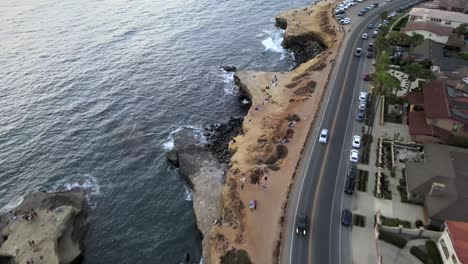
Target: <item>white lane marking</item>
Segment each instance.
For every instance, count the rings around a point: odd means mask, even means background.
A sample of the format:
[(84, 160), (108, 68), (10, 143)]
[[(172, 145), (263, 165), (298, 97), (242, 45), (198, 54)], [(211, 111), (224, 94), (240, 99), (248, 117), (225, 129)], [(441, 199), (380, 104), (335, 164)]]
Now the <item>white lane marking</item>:
[[(355, 103), (356, 95), (356, 91), (360, 91), (360, 89), (356, 89), (357, 83), (360, 78), (356, 78), (354, 86), (354, 89), (352, 97), (351, 109), (349, 112), (344, 137), (345, 137), (341, 151), (337, 179), (335, 182), (333, 197), (332, 201), (330, 219), (333, 224), (333, 217), (335, 200), (336, 192), (338, 184), (338, 176), (340, 173), (342, 165), (343, 153), (349, 153), (345, 152), (345, 146), (348, 146), (346, 149), (349, 149), (349, 145), (345, 144), (346, 140), (348, 136), (347, 134), (349, 125), (350, 124), (349, 120), (351, 119), (351, 114), (356, 112), (355, 108), (357, 104)], [(332, 229), (334, 225), (330, 224), (329, 233), (329, 260), (331, 260), (332, 252), (331, 241), (332, 243)], [(362, 58), (360, 60), (357, 73), (360, 74), (361, 66), (366, 63), (362, 63)], [(341, 262), (341, 241), (339, 241), (339, 259)], [(362, 35), (366, 28), (364, 27), (358, 35)], [(358, 39), (353, 47), (354, 51), (359, 41)], [(366, 45), (367, 40), (365, 40), (363, 44), (363, 50)], [(353, 120), (353, 130), (355, 123)], [(339, 228), (341, 234), (341, 224)], [(368, 58), (363, 58), (366, 60)]]
[[(317, 140), (318, 136), (317, 132), (313, 137), (313, 142), (310, 154), (308, 158), (301, 184), (298, 198), (295, 210), (293, 227), (291, 232), (292, 236), (289, 255), (290, 253), (289, 263), (291, 264), (292, 262), (292, 251), (294, 242), (295, 234), (295, 230), (294, 226), (296, 222), (296, 219), (299, 205), (302, 194), (303, 187), (309, 166), (311, 159), (313, 152), (314, 154), (315, 147)], [(332, 89), (327, 89), (329, 92), (327, 96), (326, 103), (327, 106), (333, 92), (333, 88), (338, 74), (334, 74), (336, 75), (331, 79), (334, 80), (328, 84), (333, 86), (329, 86), (327, 87), (332, 87)], [(320, 118), (318, 129), (317, 131), (319, 131), (322, 126), (324, 118), (327, 112), (328, 108), (329, 107), (325, 107), (325, 110), (319, 118)], [(312, 130), (314, 133), (314, 126)]]

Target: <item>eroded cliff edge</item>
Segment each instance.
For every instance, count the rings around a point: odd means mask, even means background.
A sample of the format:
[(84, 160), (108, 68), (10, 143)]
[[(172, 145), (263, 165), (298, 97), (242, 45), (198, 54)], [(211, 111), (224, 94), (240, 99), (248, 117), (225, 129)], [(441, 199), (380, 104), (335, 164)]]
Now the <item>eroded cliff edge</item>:
[(84, 250), (84, 244), (83, 242), (86, 232), (87, 203), (85, 193), (80, 191), (70, 191), (66, 192), (48, 193), (39, 192), (30, 194), (24, 198), (23, 202), (14, 209), (0, 216), (0, 227), (1, 231), (0, 250), (1, 263), (36, 263), (58, 264), (81, 263)]
[[(210, 235), (210, 251), (205, 250), (205, 263), (278, 263), (282, 225), (284, 220), (283, 216), (287, 199), (297, 165), (310, 129), (318, 111), (331, 68), (343, 35), (331, 15), (332, 3), (322, 2), (317, 5), (285, 12), (276, 17), (276, 25), (286, 30), (283, 45), (295, 51), (298, 67), (289, 72), (266, 72), (242, 70), (236, 72), (235, 80), (242, 94), (250, 98), (252, 105), (242, 124), (243, 133), (233, 139), (228, 146), (232, 155), (229, 169), (226, 173), (226, 182), (222, 195), (223, 199), (222, 224), (214, 226)], [(250, 200), (256, 200), (259, 207), (255, 210), (249, 209)], [(244, 189), (240, 187), (242, 177), (247, 179)]]

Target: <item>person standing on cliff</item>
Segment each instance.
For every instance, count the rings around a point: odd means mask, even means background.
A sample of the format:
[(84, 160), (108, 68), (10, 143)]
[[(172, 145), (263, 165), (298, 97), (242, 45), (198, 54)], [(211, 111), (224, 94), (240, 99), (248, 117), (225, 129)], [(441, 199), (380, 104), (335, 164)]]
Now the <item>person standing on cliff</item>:
[(241, 176), (240, 181), (241, 179), (241, 190), (243, 190), (245, 182), (245, 180), (246, 180), (244, 176)]

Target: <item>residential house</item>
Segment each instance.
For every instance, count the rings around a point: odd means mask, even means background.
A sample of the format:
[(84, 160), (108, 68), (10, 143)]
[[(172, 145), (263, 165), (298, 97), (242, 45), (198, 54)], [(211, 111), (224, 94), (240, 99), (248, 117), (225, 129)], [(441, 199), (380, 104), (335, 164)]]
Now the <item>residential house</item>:
[(424, 40), (421, 45), (419, 45), (413, 48), (408, 54), (407, 59), (411, 61), (417, 61), (428, 60), (432, 61), (433, 66), (434, 65), (440, 65), (440, 62), (443, 56), (443, 45), (430, 39), (424, 39)]
[(463, 36), (458, 36), (454, 31), (460, 24), (468, 24), (468, 17), (466, 14), (435, 9), (421, 8), (413, 8), (409, 14), (409, 19), (407, 25), (400, 30), (410, 36), (414, 33), (423, 35), (425, 39), (430, 39), (439, 43), (451, 46), (460, 47), (464, 46), (464, 41)]
[(444, 264), (453, 264), (468, 263), (468, 222), (446, 221), (444, 231), (440, 237), (437, 242), (437, 246), (439, 250)]
[(447, 143), (452, 136), (468, 138), (468, 94), (461, 90), (450, 87), (440, 80), (435, 80), (425, 84), (422, 91), (415, 91), (408, 93), (408, 101), (410, 105), (410, 111), (408, 115), (409, 125), (409, 131), (412, 138), (415, 142), (422, 142)]
[(466, 0), (439, 0), (437, 4), (438, 4), (437, 8), (441, 10), (444, 10), (454, 12), (458, 12), (468, 14), (468, 1)]
[(412, 161), (405, 162), (405, 168), (408, 197), (411, 201), (424, 202), (425, 213), (430, 220), (441, 220), (464, 221), (468, 222), (468, 210), (465, 208), (468, 203), (468, 149), (432, 143), (424, 143), (423, 157), (420, 162)]

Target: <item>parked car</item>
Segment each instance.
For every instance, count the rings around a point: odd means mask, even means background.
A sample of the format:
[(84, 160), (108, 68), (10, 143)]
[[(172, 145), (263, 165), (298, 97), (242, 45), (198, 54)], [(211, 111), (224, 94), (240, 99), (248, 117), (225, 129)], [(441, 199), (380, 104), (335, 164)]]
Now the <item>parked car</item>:
[(356, 118), (357, 121), (359, 122), (363, 122), (364, 120), (365, 112), (363, 111), (358, 111)]
[(346, 226), (350, 226), (352, 223), (352, 215), (351, 211), (347, 210), (349, 209), (345, 209), (342, 211), (342, 215), (341, 220), (342, 225)]
[(354, 163), (358, 163), (359, 159), (359, 151), (358, 151), (354, 149), (352, 149), (350, 153), (350, 162)]
[(353, 136), (352, 146), (355, 148), (359, 149), (361, 144), (361, 137), (357, 135)]
[(374, 57), (374, 53), (371, 51), (372, 52), (367, 52), (367, 58), (373, 58)]
[(344, 188), (345, 193), (349, 194), (353, 194), (354, 193), (355, 185), (355, 180), (348, 177), (347, 177), (345, 181), (345, 190)]
[(363, 102), (367, 101), (367, 99), (368, 93), (364, 92), (360, 92), (359, 99), (360, 102), (365, 101)]
[(365, 81), (369, 81), (370, 79), (370, 77), (368, 73), (364, 74), (363, 80)]
[(365, 13), (361, 11), (360, 12), (359, 11), (357, 15), (359, 16), (361, 16), (365, 15)]
[(362, 111), (364, 111), (366, 108), (366, 102), (365, 101), (361, 101), (359, 104), (358, 109)]
[(351, 164), (347, 177), (352, 179), (356, 179), (357, 173), (357, 169), (356, 165), (352, 164)]
[(362, 53), (362, 48), (357, 48), (355, 52), (355, 56), (360, 57)]
[(367, 33), (363, 33), (362, 35), (362, 39), (365, 39), (363, 40), (367, 39), (368, 36)]
[(322, 143), (326, 144), (327, 143), (328, 135), (328, 129), (322, 129), (319, 137), (319, 142)]
[(296, 227), (296, 234), (300, 236), (304, 236), (307, 235), (308, 223), (308, 218), (306, 214), (302, 213), (300, 213), (297, 218)]
[(370, 24), (369, 23), (367, 27), (369, 28), (367, 29), (372, 29), (373, 28), (373, 24), (371, 23)]
[(371, 43), (369, 43), (367, 51), (369, 52), (373, 52), (374, 50), (374, 45), (371, 41)]
[(378, 32), (379, 31), (375, 30), (372, 35), (372, 38), (376, 38), (378, 36)]

